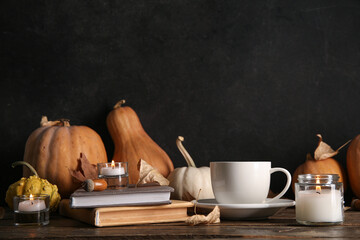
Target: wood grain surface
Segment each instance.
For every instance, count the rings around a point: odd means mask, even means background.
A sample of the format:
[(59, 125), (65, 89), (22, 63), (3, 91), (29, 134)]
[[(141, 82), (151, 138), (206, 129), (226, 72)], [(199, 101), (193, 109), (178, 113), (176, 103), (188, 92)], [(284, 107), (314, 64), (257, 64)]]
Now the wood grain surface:
[(258, 221), (223, 221), (218, 224), (194, 226), (188, 226), (184, 223), (173, 223), (151, 224), (115, 227), (98, 228), (67, 218), (56, 215), (51, 217), (49, 225), (41, 227), (17, 227), (13, 225), (12, 213), (7, 212), (4, 219), (0, 220), (0, 238), (3, 239), (103, 239), (190, 239), (207, 238), (216, 239), (239, 238), (275, 238), (279, 239), (296, 238), (308, 239), (313, 238), (339, 238), (344, 239), (349, 238), (360, 238), (360, 212), (354, 211), (347, 211), (345, 214), (345, 221), (343, 225), (319, 227), (302, 226), (296, 222), (294, 207), (283, 211), (274, 216), (264, 220)]

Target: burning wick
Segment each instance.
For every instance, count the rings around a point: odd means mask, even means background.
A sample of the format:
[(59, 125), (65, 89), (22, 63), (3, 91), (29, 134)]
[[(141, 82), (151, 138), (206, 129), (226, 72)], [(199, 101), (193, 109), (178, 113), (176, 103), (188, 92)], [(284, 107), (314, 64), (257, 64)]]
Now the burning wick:
[[(321, 186), (316, 186), (316, 193), (321, 194)], [(318, 178), (316, 178), (316, 184), (320, 184), (320, 179)]]
[(34, 198), (32, 194), (29, 195), (29, 200), (31, 201), (31, 205), (34, 205), (34, 201), (33, 203)]
[(111, 168), (114, 169), (115, 167), (115, 163), (113, 159), (111, 163)]

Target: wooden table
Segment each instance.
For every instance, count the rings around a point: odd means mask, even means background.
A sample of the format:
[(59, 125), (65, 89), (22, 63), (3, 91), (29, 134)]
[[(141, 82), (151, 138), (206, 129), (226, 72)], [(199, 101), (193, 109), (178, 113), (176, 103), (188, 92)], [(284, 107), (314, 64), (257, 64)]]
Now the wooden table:
[(343, 225), (319, 227), (311, 227), (299, 225), (295, 219), (295, 212), (294, 208), (289, 208), (268, 219), (259, 221), (223, 221), (219, 224), (195, 226), (188, 226), (183, 223), (153, 224), (103, 228), (98, 228), (67, 218), (56, 215), (51, 217), (49, 225), (41, 227), (18, 227), (13, 225), (12, 214), (8, 212), (4, 219), (0, 220), (0, 239), (101, 239), (187, 239), (210, 238), (215, 239), (238, 238), (300, 238), (304, 239), (315, 238), (347, 238), (360, 239), (360, 211), (345, 211), (345, 217), (346, 219)]

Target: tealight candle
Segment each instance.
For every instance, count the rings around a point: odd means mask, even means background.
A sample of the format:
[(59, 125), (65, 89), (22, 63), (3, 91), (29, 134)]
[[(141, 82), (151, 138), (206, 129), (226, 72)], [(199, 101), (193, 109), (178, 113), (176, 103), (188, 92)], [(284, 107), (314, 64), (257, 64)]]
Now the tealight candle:
[(344, 219), (343, 214), (343, 190), (342, 183), (338, 182), (339, 177), (337, 174), (321, 175), (303, 174), (305, 175), (299, 175), (299, 183), (295, 184), (296, 215), (296, 219), (299, 223), (307, 225), (329, 225), (342, 223)]
[(99, 178), (103, 178), (106, 180), (107, 184), (107, 188), (112, 189), (126, 188), (128, 185), (128, 173), (127, 162), (115, 162), (113, 159), (111, 163), (99, 163), (97, 164), (98, 172), (98, 176)]
[(105, 167), (101, 167), (100, 170), (100, 175), (107, 176), (121, 175), (125, 173), (124, 169), (122, 166), (121, 168), (119, 164), (116, 165), (113, 159), (111, 163), (112, 164), (105, 165)]
[(29, 200), (27, 200), (19, 202), (18, 209), (18, 210), (23, 212), (38, 211), (44, 210), (46, 208), (45, 201), (40, 199), (34, 199), (34, 197), (30, 193)]
[(50, 196), (46, 194), (33, 194), (28, 195), (14, 196), (13, 200), (14, 212), (14, 219), (15, 225), (47, 225), (49, 222), (49, 216)]

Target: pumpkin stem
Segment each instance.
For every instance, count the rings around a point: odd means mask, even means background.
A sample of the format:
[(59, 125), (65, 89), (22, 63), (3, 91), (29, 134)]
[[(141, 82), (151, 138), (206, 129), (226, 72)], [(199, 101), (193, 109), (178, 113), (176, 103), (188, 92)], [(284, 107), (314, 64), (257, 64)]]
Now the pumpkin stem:
[(126, 101), (124, 99), (119, 101), (114, 105), (113, 109), (116, 109), (121, 107), (121, 105), (125, 104)]
[(315, 160), (311, 155), (310, 153), (307, 153), (306, 158), (306, 160)]
[(180, 152), (181, 152), (185, 159), (189, 167), (196, 167), (196, 166), (192, 158), (188, 152), (187, 151), (182, 144), (182, 143), (184, 140), (185, 139), (181, 136), (178, 136), (177, 141), (176, 139), (176, 144)]
[(19, 165), (24, 165), (26, 166), (33, 172), (36, 177), (39, 177), (37, 171), (28, 163), (24, 161), (17, 161), (13, 163), (12, 166), (13, 168)]
[(68, 119), (61, 119), (59, 120), (61, 124), (61, 125), (66, 127), (70, 127), (70, 120)]
[(40, 126), (44, 126), (48, 124), (49, 121), (48, 120), (47, 116), (42, 116), (40, 123)]
[(49, 126), (65, 126), (69, 127), (70, 125), (70, 120), (66, 119), (61, 119), (53, 121), (48, 121), (48, 120), (47, 116), (42, 116), (40, 123), (41, 128), (42, 127)]
[(338, 151), (344, 147), (352, 141), (353, 140), (348, 140), (348, 141), (338, 148), (336, 151)]

